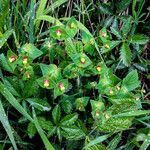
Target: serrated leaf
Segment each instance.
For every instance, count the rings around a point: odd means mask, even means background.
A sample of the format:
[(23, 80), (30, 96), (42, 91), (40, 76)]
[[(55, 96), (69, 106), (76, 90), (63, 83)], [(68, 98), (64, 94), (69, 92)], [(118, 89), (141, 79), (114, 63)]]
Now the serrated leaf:
[(112, 33), (118, 37), (120, 39), (122, 39), (122, 36), (120, 32), (117, 28), (111, 27), (110, 28)]
[(34, 137), (37, 132), (36, 128), (35, 127), (34, 123), (30, 122), (28, 125), (27, 130), (28, 135), (30, 138)]
[(85, 133), (78, 127), (74, 125), (73, 126), (69, 126), (61, 127), (62, 131), (61, 132), (64, 137), (69, 140), (78, 140), (84, 137), (85, 135)]
[(120, 58), (123, 62), (124, 65), (129, 66), (131, 64), (132, 54), (128, 44), (127, 43), (123, 43), (120, 49)]
[(120, 0), (122, 1), (118, 1), (116, 5), (119, 6), (117, 8), (117, 12), (120, 13), (122, 12), (130, 5), (131, 1), (132, 0)]
[(77, 98), (75, 101), (76, 109), (80, 110), (81, 111), (85, 111), (85, 108), (88, 103), (89, 99), (89, 97), (80, 97), (82, 98)]
[(133, 44), (146, 44), (149, 40), (148, 36), (141, 34), (136, 34), (138, 35), (133, 35), (133, 36), (129, 38), (129, 42)]
[(123, 80), (122, 85), (123, 86), (129, 91), (131, 91), (138, 87), (139, 87), (140, 83), (138, 78), (138, 74), (136, 70), (131, 71)]
[(53, 110), (52, 113), (53, 120), (55, 124), (58, 124), (59, 121), (61, 116), (61, 109), (59, 105), (56, 105)]
[(61, 120), (60, 125), (60, 126), (64, 127), (62, 126), (66, 126), (73, 125), (78, 118), (78, 114), (76, 113), (72, 113), (74, 114), (70, 114), (66, 116)]

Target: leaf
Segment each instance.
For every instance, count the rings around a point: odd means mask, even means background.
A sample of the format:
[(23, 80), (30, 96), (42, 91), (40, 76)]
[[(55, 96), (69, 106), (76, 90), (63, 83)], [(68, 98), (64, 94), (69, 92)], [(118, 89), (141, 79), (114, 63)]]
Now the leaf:
[(53, 120), (56, 125), (58, 124), (61, 116), (61, 109), (59, 105), (56, 105), (53, 110), (52, 113)]
[(29, 98), (25, 100), (30, 103), (30, 105), (34, 107), (35, 108), (36, 108), (41, 111), (50, 111), (51, 107), (48, 102), (43, 99), (42, 100), (37, 98)]
[(139, 87), (140, 83), (138, 77), (138, 75), (137, 70), (133, 70), (123, 79), (122, 86), (124, 87), (129, 91), (131, 91), (138, 87)]
[(73, 125), (78, 118), (78, 114), (76, 113), (72, 113), (74, 114), (70, 114), (66, 116), (61, 120), (60, 125), (62, 127), (66, 126)]
[(150, 110), (134, 110), (132, 111), (123, 113), (112, 116), (114, 117), (133, 117), (143, 115), (150, 114)]
[(122, 39), (122, 36), (119, 30), (113, 27), (110, 27), (112, 33), (115, 35), (120, 39)]
[(109, 142), (109, 143), (107, 147), (107, 150), (114, 150), (118, 147), (117, 146), (119, 143), (121, 139), (121, 135), (123, 134), (119, 133)]
[(101, 13), (109, 15), (112, 15), (113, 14), (112, 7), (111, 7), (104, 3), (102, 3), (99, 5), (100, 13)]
[(14, 148), (14, 150), (18, 150), (14, 137), (13, 133), (14, 133), (12, 130), (7, 117), (2, 104), (0, 99), (0, 120), (5, 130), (6, 131), (9, 138)]
[(55, 99), (58, 95), (59, 96), (63, 94), (68, 90), (69, 84), (67, 79), (63, 79), (59, 81), (59, 82), (54, 89), (54, 97)]
[(31, 59), (32, 57), (33, 61), (35, 59), (43, 54), (43, 52), (36, 48), (33, 44), (30, 43), (28, 44), (23, 45), (21, 49), (22, 49), (22, 53), (27, 53)]
[(49, 12), (54, 11), (54, 9), (60, 6), (66, 2), (68, 1), (66, 0), (58, 0), (56, 1), (49, 6), (49, 7), (44, 10), (44, 14), (48, 14)]
[(6, 101), (7, 99), (9, 103), (17, 110), (24, 116), (29, 120), (32, 122), (33, 122), (33, 119), (31, 117), (26, 111), (19, 103), (15, 98), (8, 90), (2, 83), (1, 81), (0, 84), (0, 92), (6, 99)]
[(104, 141), (111, 136), (109, 135), (111, 134), (108, 134), (100, 136), (93, 140), (88, 143), (85, 147), (86, 148), (93, 146)]
[[(36, 12), (36, 18), (37, 18), (43, 15), (45, 7), (46, 7), (47, 0), (41, 0), (40, 3), (40, 4)], [(35, 30), (37, 31), (38, 28), (40, 24), (40, 21), (39, 21), (37, 22), (36, 23)]]
[(120, 13), (122, 12), (130, 5), (131, 1), (132, 0), (120, 0), (122, 1), (118, 1), (116, 5), (117, 7), (117, 12)]
[(59, 25), (61, 26), (53, 26), (49, 28), (50, 32), (50, 35), (55, 39), (62, 41), (62, 40), (66, 40), (69, 36), (66, 31), (63, 25)]
[(0, 64), (4, 70), (5, 70), (12, 73), (14, 72), (12, 68), (9, 64), (8, 61), (4, 55), (5, 54), (1, 54), (0, 57)]
[(37, 132), (36, 128), (34, 124), (35, 123), (30, 122), (28, 125), (27, 130), (28, 135), (30, 138), (34, 137)]
[(141, 34), (136, 34), (138, 35), (133, 35), (133, 36), (129, 38), (129, 42), (133, 44), (146, 44), (149, 40), (148, 36)]
[(139, 150), (148, 150), (148, 148), (150, 144), (150, 139), (148, 138), (146, 138), (144, 142), (142, 144)]
[(37, 118), (35, 112), (33, 108), (32, 114), (33, 112), (34, 123), (39, 134), (44, 144), (46, 149), (49, 150), (54, 150), (54, 148), (53, 147), (44, 133), (44, 132), (40, 126)]
[(78, 54), (75, 54), (74, 57), (72, 57), (74, 63), (79, 67), (85, 68), (91, 64), (92, 62), (86, 54), (82, 53)]
[(76, 109), (80, 110), (81, 111), (85, 111), (85, 108), (88, 103), (89, 99), (89, 97), (80, 97), (82, 98), (77, 98), (75, 101)]
[(131, 64), (132, 54), (128, 44), (127, 43), (123, 43), (120, 49), (120, 58), (123, 62), (124, 65), (129, 66)]
[(9, 30), (8, 30), (3, 34), (0, 33), (0, 50), (1, 48), (5, 43), (13, 32), (15, 30), (11, 29)]
[(78, 140), (84, 137), (85, 135), (85, 133), (79, 128), (75, 126), (64, 126), (66, 127), (61, 127), (62, 131), (61, 132), (64, 137), (69, 140)]
[(121, 30), (123, 34), (123, 35), (125, 38), (131, 29), (132, 19), (131, 15), (127, 20), (125, 18), (123, 26)]

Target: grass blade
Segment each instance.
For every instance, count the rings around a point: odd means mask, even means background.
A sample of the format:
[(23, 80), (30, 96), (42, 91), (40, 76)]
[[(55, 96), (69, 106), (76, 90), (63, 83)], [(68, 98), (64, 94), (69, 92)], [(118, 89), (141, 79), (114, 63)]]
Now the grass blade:
[(6, 99), (7, 100), (8, 100), (11, 105), (17, 110), (25, 117), (32, 122), (33, 122), (33, 119), (31, 117), (19, 103), (15, 98), (4, 85), (4, 83), (3, 85), (1, 81), (0, 83), (0, 92)]
[(47, 150), (54, 150), (54, 148), (53, 147), (44, 133), (44, 132), (40, 126), (38, 122), (38, 120), (35, 113), (34, 108), (32, 112), (33, 112), (34, 123), (40, 136), (41, 136), (41, 140), (42, 139), (45, 146)]
[(105, 134), (107, 135), (100, 136), (97, 138), (89, 142), (85, 147), (86, 148), (90, 147), (102, 142), (108, 138), (109, 136), (110, 138), (110, 134)]
[(5, 130), (6, 131), (9, 138), (14, 148), (14, 150), (18, 150), (16, 144), (13, 134), (13, 130), (12, 132), (11, 127), (10, 125), (7, 117), (4, 110), (3, 106), (1, 102), (1, 99), (0, 102), (0, 120)]

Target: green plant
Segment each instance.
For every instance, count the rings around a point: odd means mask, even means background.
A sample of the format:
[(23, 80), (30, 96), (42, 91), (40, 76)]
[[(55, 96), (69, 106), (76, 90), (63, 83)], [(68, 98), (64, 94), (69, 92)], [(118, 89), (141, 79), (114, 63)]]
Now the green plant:
[[(43, 149), (43, 144), (47, 150), (59, 149), (63, 148), (69, 150), (81, 149), (92, 150), (100, 150), (129, 149), (138, 148), (142, 150), (147, 149), (149, 145), (149, 116), (150, 110), (147, 108), (149, 104), (145, 99), (144, 95), (147, 89), (143, 85), (140, 72), (134, 66), (135, 60), (146, 62), (145, 58), (139, 57), (139, 51), (149, 40), (148, 36), (140, 33), (136, 34), (135, 33), (140, 17), (142, 1), (140, 2), (137, 13), (135, 10), (136, 0), (132, 4), (132, 10), (133, 16), (123, 17), (116, 17), (129, 7), (130, 1), (121, 0), (117, 12), (110, 12), (107, 10), (114, 1), (100, 5), (101, 10), (106, 13), (103, 16), (102, 27), (97, 26), (95, 33), (91, 33), (85, 26), (86, 22), (86, 16), (89, 20), (91, 14), (88, 11), (92, 4), (86, 6), (86, 1), (82, 1), (82, 6), (74, 4), (77, 9), (81, 8), (82, 23), (74, 17), (68, 17), (57, 19), (47, 14), (53, 12), (54, 15), (54, 9), (67, 1), (61, 0), (56, 1), (50, 6), (48, 1), (41, 0), (39, 4), (34, 1), (19, 3), (19, 1), (13, 2), (11, 11), (15, 13), (16, 21), (10, 24), (3, 18), (7, 22), (5, 25), (1, 21), (0, 36), (0, 45), (1, 49), (0, 60), (0, 113), (1, 111), (0, 120), (3, 126), (6, 131), (14, 149)], [(105, 15), (113, 15), (108, 17), (113, 19), (110, 24), (105, 25)], [(8, 138), (0, 146), (5, 148), (10, 147)], [(2, 135), (0, 133), (0, 139), (4, 139), (6, 135), (4, 131), (0, 128)], [(24, 29), (27, 33), (27, 37), (23, 37), (21, 29)], [(9, 39), (13, 40), (15, 44), (11, 45)], [(120, 29), (118, 20), (123, 24)], [(125, 133), (129, 136), (125, 139), (123, 139)], [(38, 9), (35, 9), (35, 4), (39, 5)], [(16, 32), (15, 25), (20, 28)], [(40, 142), (35, 144), (34, 139)], [(122, 9), (126, 1), (127, 5)], [(22, 19), (19, 25), (20, 16)], [(87, 11), (87, 16), (83, 13)], [(4, 16), (9, 15), (4, 12)], [(9, 3), (3, 3), (7, 6)], [(122, 73), (122, 68), (125, 69)], [(41, 138), (43, 143), (41, 145)]]

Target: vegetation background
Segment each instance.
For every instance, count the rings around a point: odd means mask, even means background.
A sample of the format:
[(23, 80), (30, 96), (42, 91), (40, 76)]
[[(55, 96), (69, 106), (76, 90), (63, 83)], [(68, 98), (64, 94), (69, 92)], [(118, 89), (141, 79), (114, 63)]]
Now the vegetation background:
[(150, 148), (150, 77), (150, 47), (149, 42), (150, 30), (150, 6), (149, 0), (0, 0), (0, 150), (11, 149), (18, 150), (40, 150), (45, 149), (50, 150), (57, 149), (76, 150), (80, 149), (91, 150), (145, 150)]

